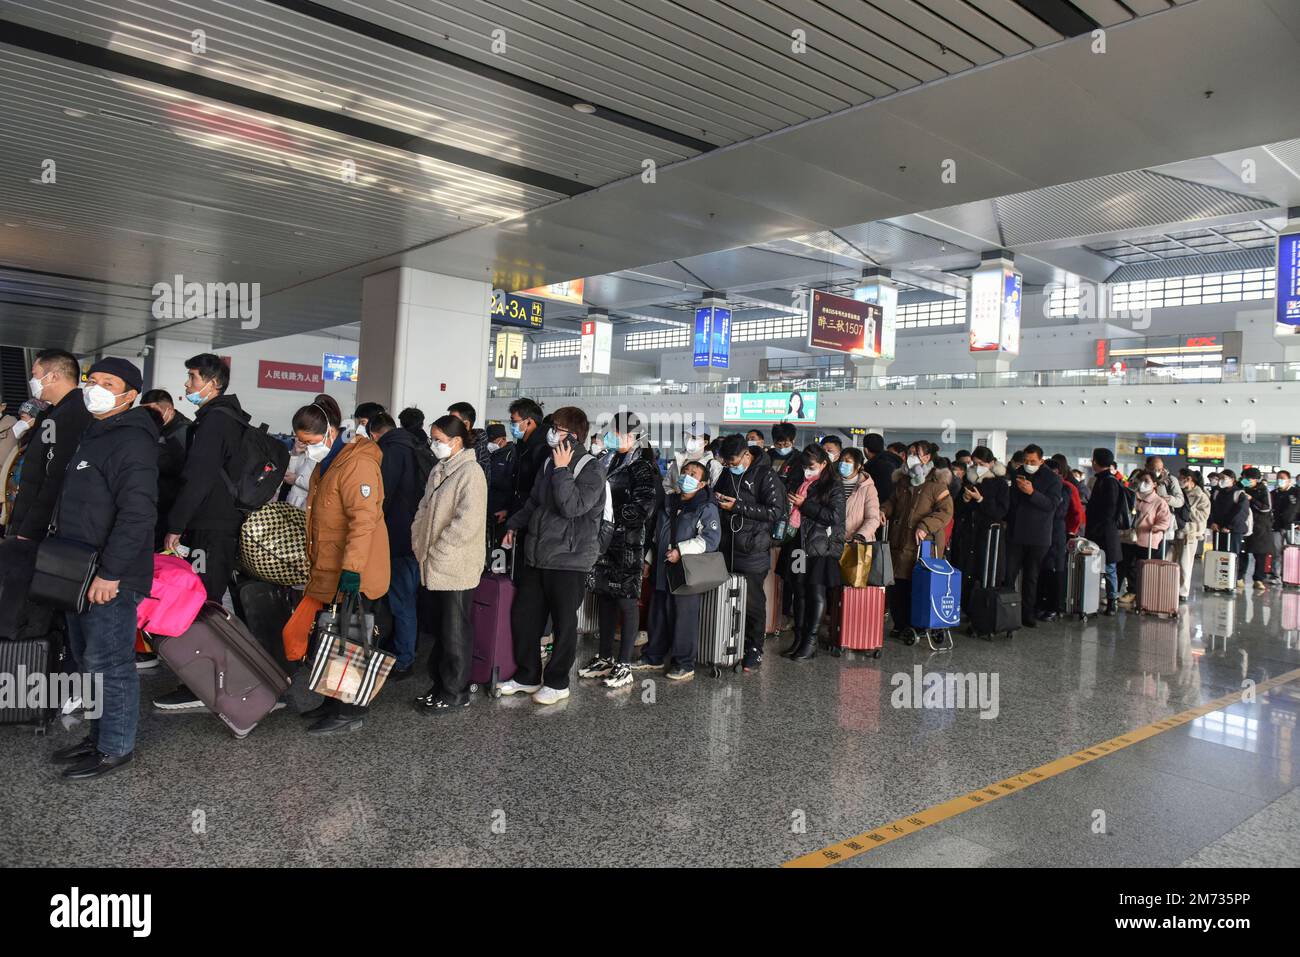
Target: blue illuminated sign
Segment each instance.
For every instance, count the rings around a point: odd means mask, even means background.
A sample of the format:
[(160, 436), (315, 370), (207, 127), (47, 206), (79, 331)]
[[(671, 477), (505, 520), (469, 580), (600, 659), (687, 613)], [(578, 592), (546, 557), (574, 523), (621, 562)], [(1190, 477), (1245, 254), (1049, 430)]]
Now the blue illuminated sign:
[(1300, 288), (1300, 232), (1280, 235), (1278, 241), (1276, 272), (1276, 324), (1292, 327), (1292, 331), (1300, 331)]
[(357, 382), (358, 378), (359, 357), (354, 355), (330, 354), (324, 354), (322, 368), (322, 381)]
[(712, 321), (712, 341), (710, 363), (711, 367), (726, 369), (729, 365), (731, 314), (730, 309), (719, 307), (714, 307)]
[(695, 316), (694, 347), (693, 367), (706, 367), (710, 366), (712, 328), (712, 309), (708, 307), (698, 307)]

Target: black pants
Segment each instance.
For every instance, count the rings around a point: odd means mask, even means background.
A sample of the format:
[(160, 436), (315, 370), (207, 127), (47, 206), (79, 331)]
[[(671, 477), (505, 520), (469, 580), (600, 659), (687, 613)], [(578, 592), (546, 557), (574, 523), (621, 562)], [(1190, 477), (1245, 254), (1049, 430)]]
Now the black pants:
[(746, 582), (745, 651), (747, 656), (761, 655), (766, 637), (766, 629), (767, 611), (764, 585), (767, 575), (766, 571), (742, 572)]
[(910, 578), (896, 578), (893, 585), (888, 588), (888, 596), (893, 632), (901, 632), (911, 627), (911, 607), (912, 585)]
[[(187, 534), (186, 543), (191, 550), (189, 561), (194, 565), (204, 585), (209, 601), (220, 603), (231, 582), (232, 575), (236, 569), (239, 549), (239, 530), (197, 529)], [(200, 556), (195, 551), (201, 552), (202, 564), (198, 564)]]
[[(580, 571), (540, 569), (525, 563), (519, 575), (518, 589), (511, 612), (512, 635), (517, 669), (514, 679), (517, 683), (530, 686), (540, 684), (558, 690), (567, 689), (577, 650), (577, 616), (585, 591), (587, 573)], [(548, 616), (551, 622), (553, 642), (552, 653), (543, 673), (541, 657), (541, 639)]]
[(666, 655), (669, 663), (688, 670), (693, 670), (700, 637), (700, 614), (703, 595), (676, 596), (665, 590), (655, 590), (651, 604), (650, 623), (650, 640), (643, 653), (645, 659), (655, 664), (664, 663)]
[(9, 639), (18, 635), (24, 616), (28, 592), (34, 572), (38, 543), (34, 540), (20, 540), (12, 535), (0, 541), (0, 639)]
[(639, 602), (637, 598), (625, 598), (602, 594), (598, 598), (599, 638), (598, 655), (609, 660), (613, 655), (615, 632), (621, 623), (621, 636), (618, 661), (622, 663), (630, 663), (637, 636), (639, 632), (640, 616)]
[(1022, 621), (1032, 620), (1037, 601), (1040, 572), (1044, 558), (1050, 547), (1049, 545), (1037, 545), (1013, 544), (1008, 548), (1007, 582), (1014, 585), (1017, 575), (1021, 575)]
[(429, 673), (438, 696), (449, 704), (461, 704), (468, 700), (474, 636), (470, 618), (474, 589), (455, 591), (429, 591), (432, 605), (434, 641), (428, 663)]
[[(1242, 551), (1239, 556), (1238, 566), (1239, 570), (1239, 580), (1244, 581), (1246, 576), (1247, 558), (1253, 555), (1255, 560), (1251, 578), (1255, 582), (1267, 582), (1269, 574), (1265, 569), (1270, 553), (1257, 553)], [(1275, 568), (1274, 573), (1280, 574), (1280, 568)]]
[(827, 603), (827, 586), (819, 576), (811, 574), (793, 576), (794, 589), (793, 606), (795, 626), (794, 634), (796, 639), (811, 638), (816, 641), (822, 620), (825, 614)]

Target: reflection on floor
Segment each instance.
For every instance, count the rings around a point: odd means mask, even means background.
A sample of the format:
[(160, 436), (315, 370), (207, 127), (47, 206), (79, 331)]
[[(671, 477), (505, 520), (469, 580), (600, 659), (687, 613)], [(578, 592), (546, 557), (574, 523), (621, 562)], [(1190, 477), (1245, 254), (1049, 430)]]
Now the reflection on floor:
[[(1174, 623), (1129, 615), (1045, 626), (991, 643), (961, 636), (951, 654), (888, 642), (881, 659), (785, 661), (772, 648), (760, 673), (672, 684), (650, 673), (616, 692), (575, 680), (572, 698), (545, 711), (527, 700), (478, 698), (465, 712), (426, 719), (409, 708), (409, 700), (424, 689), (418, 679), (385, 688), (364, 730), (341, 738), (309, 739), (295, 714), (278, 712), (241, 743), (208, 714), (143, 716), (135, 768), (95, 783), (63, 784), (47, 761), (49, 751), (79, 738), (84, 729), (57, 730), (44, 739), (16, 726), (0, 730), (0, 859), (11, 865), (661, 865), (774, 865), (1134, 728), (1300, 666), (1300, 592), (1196, 597)], [(1300, 865), (1300, 756), (1295, 753), (1299, 682), (1278, 688), (1254, 704), (1238, 704), (873, 851), (839, 866), (995, 865)], [(925, 671), (966, 675), (998, 698), (964, 707), (894, 707), (896, 676), (911, 685), (917, 665)], [(144, 678), (143, 699), (174, 686), (164, 673)]]

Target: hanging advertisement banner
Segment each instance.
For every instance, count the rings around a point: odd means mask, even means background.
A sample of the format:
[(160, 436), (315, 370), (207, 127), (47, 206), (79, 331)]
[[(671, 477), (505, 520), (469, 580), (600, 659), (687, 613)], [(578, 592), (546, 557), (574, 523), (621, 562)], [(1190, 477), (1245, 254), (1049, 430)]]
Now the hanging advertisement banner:
[(1276, 266), (1276, 325), (1275, 332), (1279, 335), (1288, 335), (1300, 332), (1300, 231), (1278, 235)]
[(355, 355), (346, 355), (325, 353), (323, 357), (322, 368), (322, 377), (324, 381), (335, 381), (355, 383), (359, 381), (359, 357)]
[(1023, 277), (1017, 272), (1007, 271), (1005, 275), (1003, 295), (1003, 314), (1001, 338), (1001, 352), (1018, 356), (1020, 342)]
[(969, 295), (969, 348), (971, 352), (997, 352), (1015, 355), (1019, 353), (1023, 288), (1023, 278), (1019, 273), (1002, 265), (982, 267), (971, 276)]
[(519, 291), (516, 295), (546, 299), (577, 305), (582, 305), (583, 301), (585, 282), (584, 278), (572, 280)]
[(879, 356), (881, 349), (882, 307), (878, 304), (814, 290), (811, 303), (808, 346), (846, 354), (862, 356)]
[(517, 380), (521, 378), (524, 352), (524, 337), (522, 333), (507, 331), (503, 331), (497, 334), (494, 360), (495, 378), (502, 380)]
[(729, 357), (731, 333), (731, 309), (722, 307), (712, 306), (710, 359), (709, 363), (710, 367), (725, 369), (729, 367)]
[(582, 341), (580, 351), (580, 374), (608, 375), (610, 371), (612, 348), (612, 323), (606, 320), (594, 319), (586, 319), (582, 326)]
[(814, 424), (817, 418), (818, 392), (786, 392), (744, 393), (728, 393), (724, 397), (723, 421), (739, 423), (773, 423), (784, 422)]
[(693, 368), (708, 367), (710, 363), (712, 344), (712, 324), (713, 312), (712, 307), (701, 306), (696, 309), (693, 342)]
[(899, 291), (892, 283), (877, 282), (869, 282), (855, 291), (854, 298), (859, 301), (878, 304), (882, 311), (877, 323), (878, 332), (875, 338), (874, 351), (871, 347), (866, 354), (870, 357), (891, 360), (895, 359), (896, 337), (896, 321)]

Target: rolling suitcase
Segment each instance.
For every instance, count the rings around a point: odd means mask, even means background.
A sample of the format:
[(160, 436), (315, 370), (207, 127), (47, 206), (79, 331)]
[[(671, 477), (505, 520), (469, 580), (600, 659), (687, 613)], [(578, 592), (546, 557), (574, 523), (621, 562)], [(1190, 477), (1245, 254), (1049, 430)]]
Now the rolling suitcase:
[(973, 589), (969, 606), (969, 613), (972, 623), (972, 633), (991, 641), (996, 634), (1004, 633), (1009, 638), (1022, 626), (1021, 594), (1013, 587), (999, 587), (995, 582), (1004, 527), (1000, 522), (990, 525), (984, 559), (981, 583)]
[[(35, 726), (38, 733), (43, 734), (57, 713), (61, 702), (54, 700), (56, 690), (53, 679), (62, 672), (62, 634), (47, 637), (12, 640), (0, 639), (0, 680), (12, 690), (12, 695), (4, 695), (8, 700), (0, 700), (0, 724), (27, 724)], [(38, 697), (31, 697), (30, 678), (35, 675), (45, 676), (44, 690)]]
[(1300, 544), (1297, 540), (1298, 531), (1297, 526), (1292, 526), (1283, 534), (1283, 543), (1281, 569), (1281, 579), (1284, 586), (1300, 587)]
[(713, 677), (719, 677), (725, 667), (739, 672), (744, 649), (745, 615), (748, 583), (743, 575), (731, 575), (729, 580), (717, 588), (702, 595), (699, 645), (697, 653), (697, 665), (709, 666)]
[(194, 694), (230, 728), (237, 738), (245, 738), (273, 708), (279, 698), (289, 688), (290, 680), (272, 656), (240, 620), (216, 603), (205, 602), (192, 626), (178, 637), (148, 636), (159, 656)]
[(1160, 558), (1154, 558), (1152, 548), (1148, 547), (1148, 558), (1137, 561), (1138, 593), (1136, 608), (1140, 613), (1176, 618), (1179, 604), (1180, 572), (1178, 563), (1166, 560), (1163, 540)]
[(1067, 570), (1066, 615), (1077, 615), (1083, 622), (1100, 611), (1102, 585), (1102, 573), (1105, 563), (1101, 548), (1095, 543), (1082, 538), (1074, 538), (1067, 543)]
[(285, 658), (282, 634), (299, 601), (298, 593), (288, 587), (236, 574), (230, 589), (230, 593), (235, 612), (258, 641), (286, 671), (290, 670)]
[(515, 594), (513, 567), (509, 573), (484, 573), (473, 595), (471, 610), (471, 624), (473, 635), (470, 687), (471, 692), (482, 689), (489, 697), (499, 697), (498, 684), (512, 678), (516, 670), (511, 627), (511, 610)]
[[(947, 560), (933, 557), (933, 543), (928, 538), (920, 543), (917, 561), (912, 573), (911, 608), (911, 627), (925, 633), (932, 650), (949, 649), (953, 647), (951, 629), (959, 624), (961, 612), (961, 575)], [(939, 645), (935, 643), (936, 634), (939, 638)]]
[(1231, 534), (1226, 532), (1214, 533), (1212, 547), (1205, 555), (1203, 573), (1203, 587), (1209, 591), (1232, 591), (1236, 587), (1238, 554), (1231, 550)]
[(577, 629), (577, 636), (581, 638), (597, 634), (599, 630), (599, 597), (594, 591), (586, 591), (578, 612)]
[(884, 637), (884, 622), (886, 603), (886, 591), (883, 587), (871, 586), (856, 588), (846, 586), (836, 590), (830, 619), (829, 645), (834, 656), (839, 657), (843, 650), (872, 652), (874, 658), (880, 658)]

